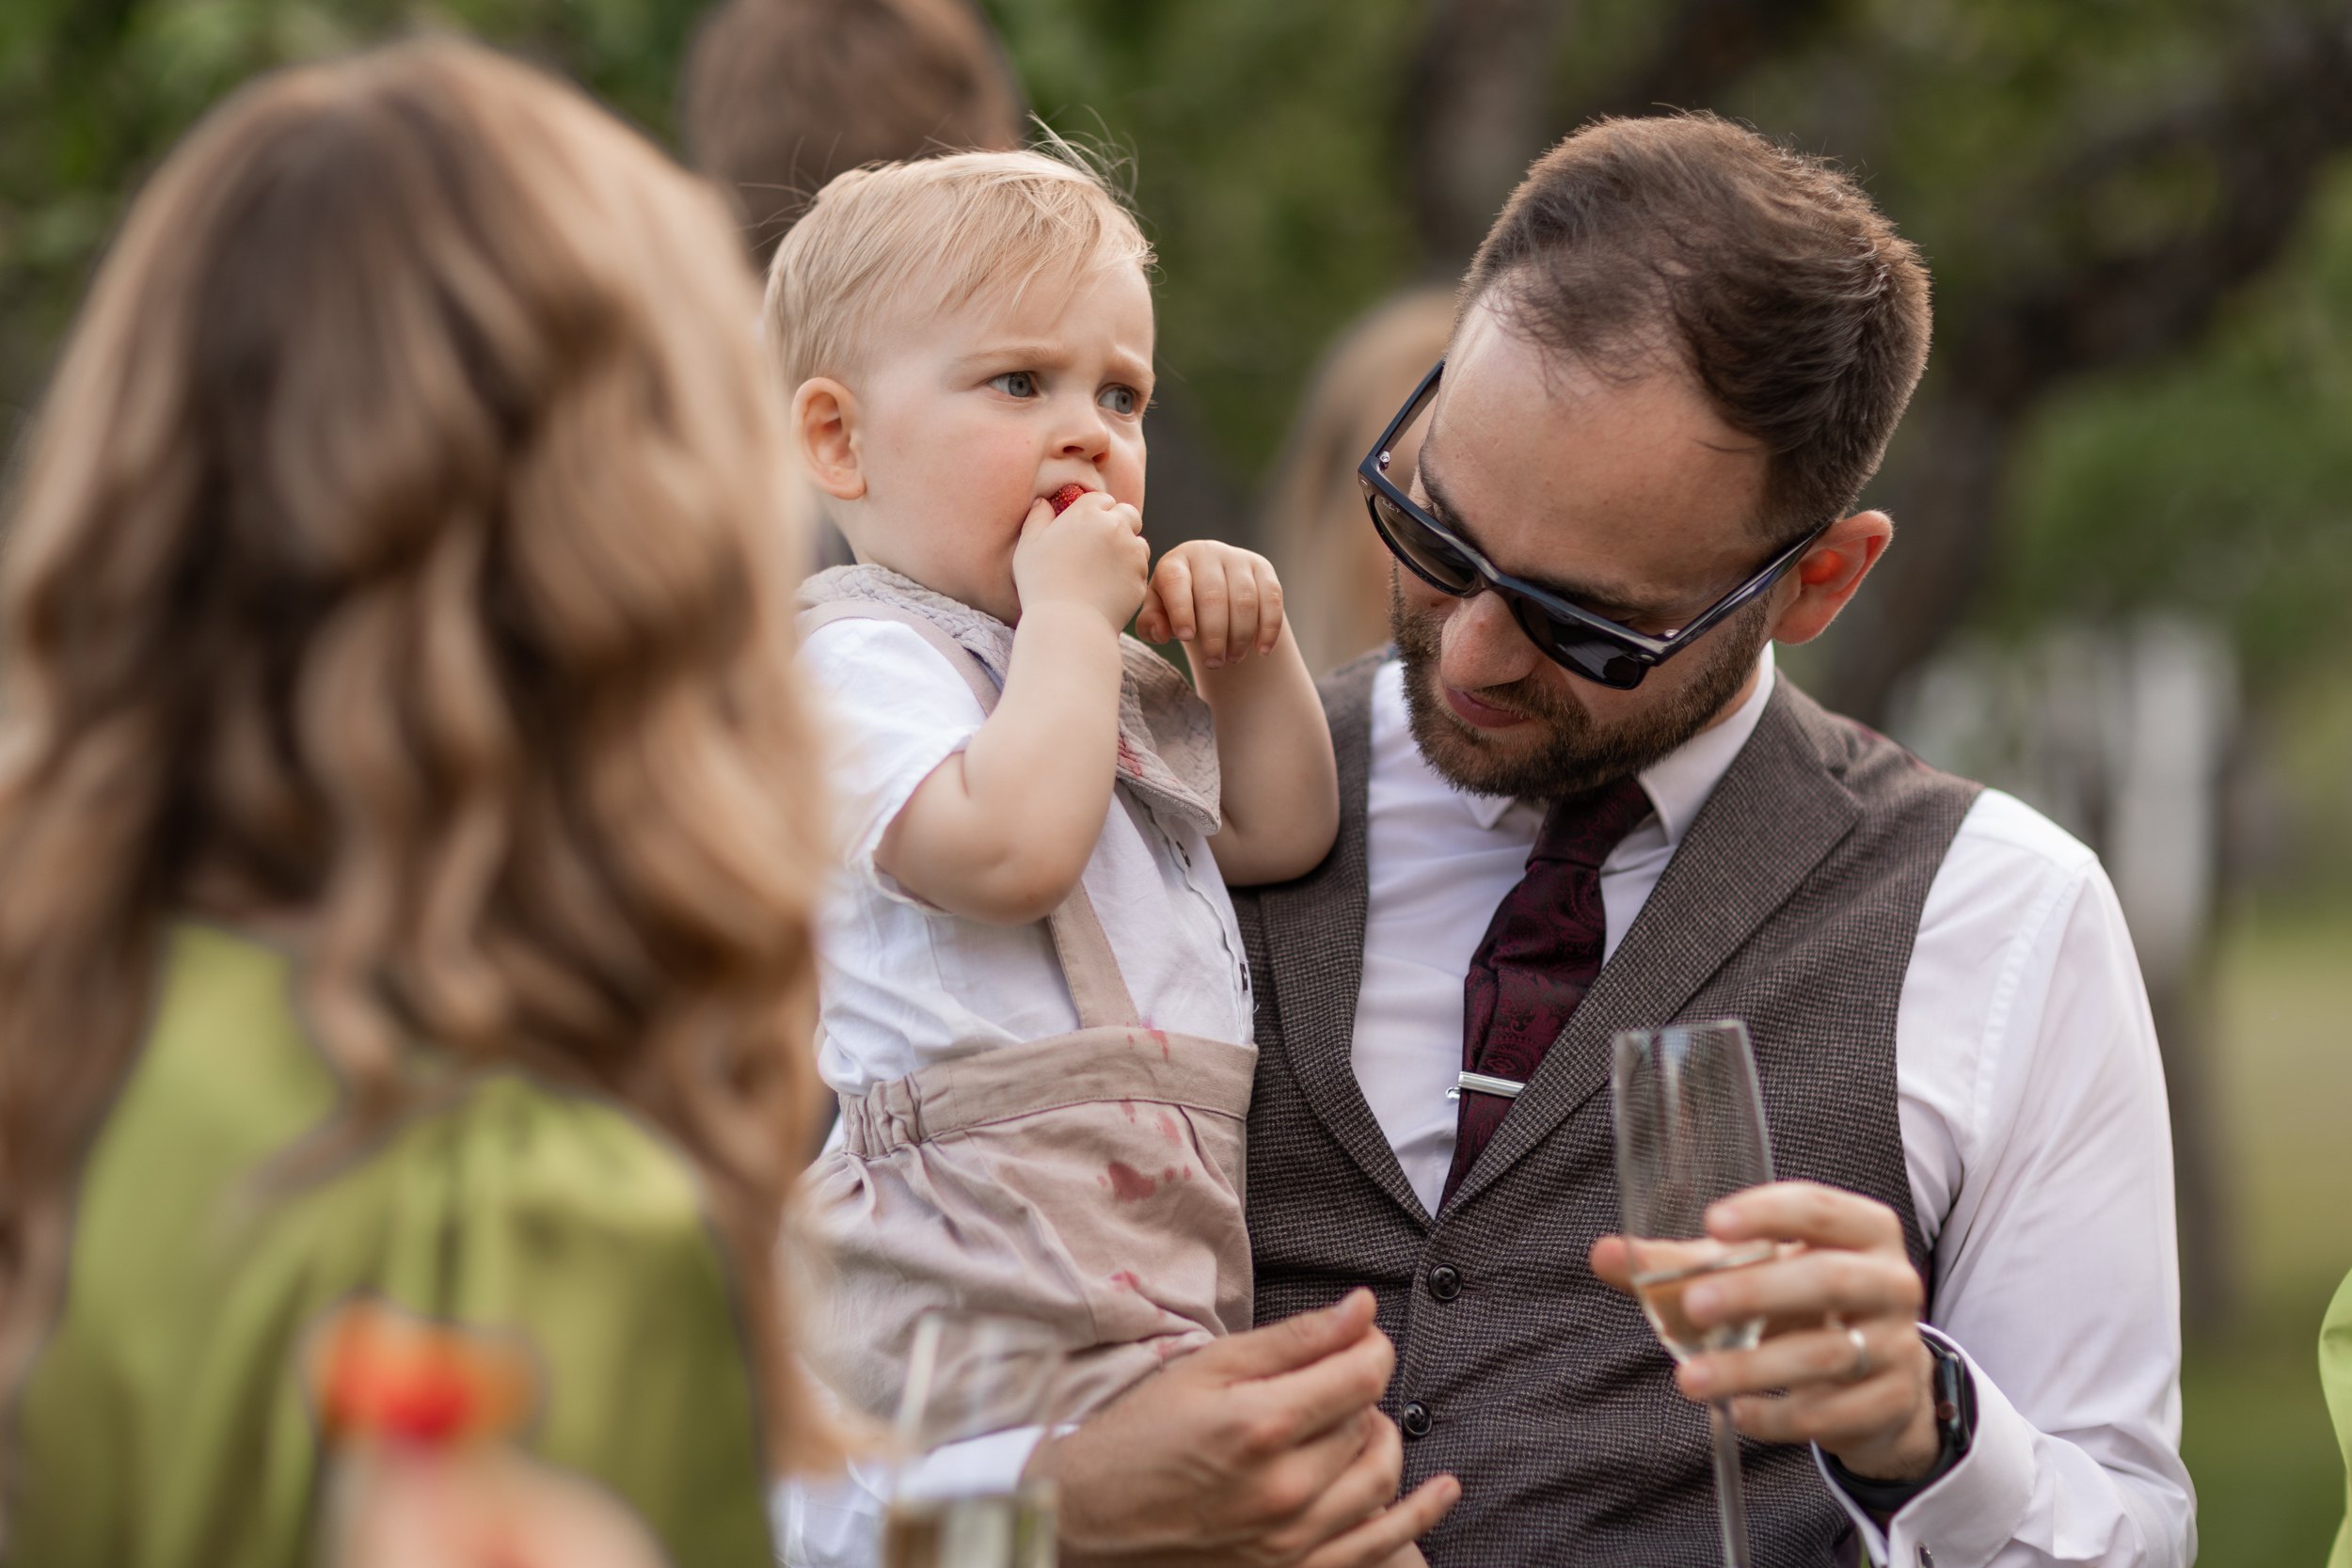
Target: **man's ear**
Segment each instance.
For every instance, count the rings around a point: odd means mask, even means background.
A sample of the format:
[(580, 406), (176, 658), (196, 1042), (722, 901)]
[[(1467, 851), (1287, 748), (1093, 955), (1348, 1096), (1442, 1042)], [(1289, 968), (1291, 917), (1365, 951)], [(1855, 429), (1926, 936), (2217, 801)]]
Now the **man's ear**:
[(804, 471), (821, 491), (838, 500), (855, 500), (866, 495), (866, 483), (861, 468), (857, 435), (858, 409), (855, 395), (844, 385), (827, 376), (803, 381), (795, 393), (791, 408), (791, 430)]
[(1777, 617), (1772, 634), (1775, 640), (1789, 643), (1807, 642), (1826, 630), (1858, 589), (1892, 538), (1893, 523), (1887, 515), (1877, 510), (1854, 514), (1833, 525), (1800, 560), (1779, 589), (1782, 594), (1796, 590)]

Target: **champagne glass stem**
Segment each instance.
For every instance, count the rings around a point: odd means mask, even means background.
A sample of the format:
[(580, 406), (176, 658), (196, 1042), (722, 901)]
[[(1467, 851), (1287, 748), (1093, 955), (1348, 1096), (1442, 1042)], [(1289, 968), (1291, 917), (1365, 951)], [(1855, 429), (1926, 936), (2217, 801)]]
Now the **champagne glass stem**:
[(1753, 1568), (1736, 1431), (1733, 1427), (1728, 1402), (1714, 1402), (1708, 1406), (1713, 1441), (1714, 1472), (1725, 1568)]

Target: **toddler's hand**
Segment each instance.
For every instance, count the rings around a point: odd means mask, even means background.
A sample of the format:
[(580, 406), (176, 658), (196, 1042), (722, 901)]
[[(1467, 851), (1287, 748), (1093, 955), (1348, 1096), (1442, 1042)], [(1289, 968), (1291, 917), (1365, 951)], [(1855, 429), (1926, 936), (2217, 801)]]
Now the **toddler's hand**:
[(1253, 649), (1262, 655), (1274, 651), (1282, 624), (1282, 591), (1271, 563), (1257, 554), (1215, 541), (1196, 540), (1174, 546), (1162, 557), (1136, 621), (1137, 633), (1149, 641), (1182, 641), (1198, 668), (1211, 669), (1240, 662)]
[(1124, 627), (1145, 592), (1150, 555), (1137, 508), (1114, 501), (1106, 492), (1083, 493), (1057, 515), (1047, 499), (1033, 502), (1012, 558), (1013, 579), (1025, 611), (1050, 601), (1077, 602), (1100, 610), (1116, 631)]

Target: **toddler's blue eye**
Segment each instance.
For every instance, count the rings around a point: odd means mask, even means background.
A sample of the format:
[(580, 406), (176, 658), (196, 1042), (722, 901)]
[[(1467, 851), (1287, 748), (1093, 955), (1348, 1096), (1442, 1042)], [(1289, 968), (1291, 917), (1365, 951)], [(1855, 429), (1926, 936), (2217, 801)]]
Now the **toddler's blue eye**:
[(1027, 372), (1011, 372), (993, 377), (990, 384), (993, 388), (1016, 399), (1027, 399), (1038, 395), (1035, 374)]
[(1106, 388), (1098, 398), (1098, 404), (1122, 416), (1132, 416), (1139, 411), (1141, 399), (1134, 388), (1121, 386)]

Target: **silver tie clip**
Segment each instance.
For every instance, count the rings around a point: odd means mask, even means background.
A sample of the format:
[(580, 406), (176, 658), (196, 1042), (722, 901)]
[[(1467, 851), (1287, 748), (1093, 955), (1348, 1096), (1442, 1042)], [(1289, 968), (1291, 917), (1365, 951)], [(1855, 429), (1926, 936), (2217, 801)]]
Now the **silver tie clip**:
[(1491, 1095), (1506, 1099), (1516, 1099), (1524, 1087), (1524, 1084), (1501, 1077), (1467, 1071), (1458, 1073), (1455, 1086), (1446, 1091), (1445, 1099), (1457, 1101), (1465, 1091)]

